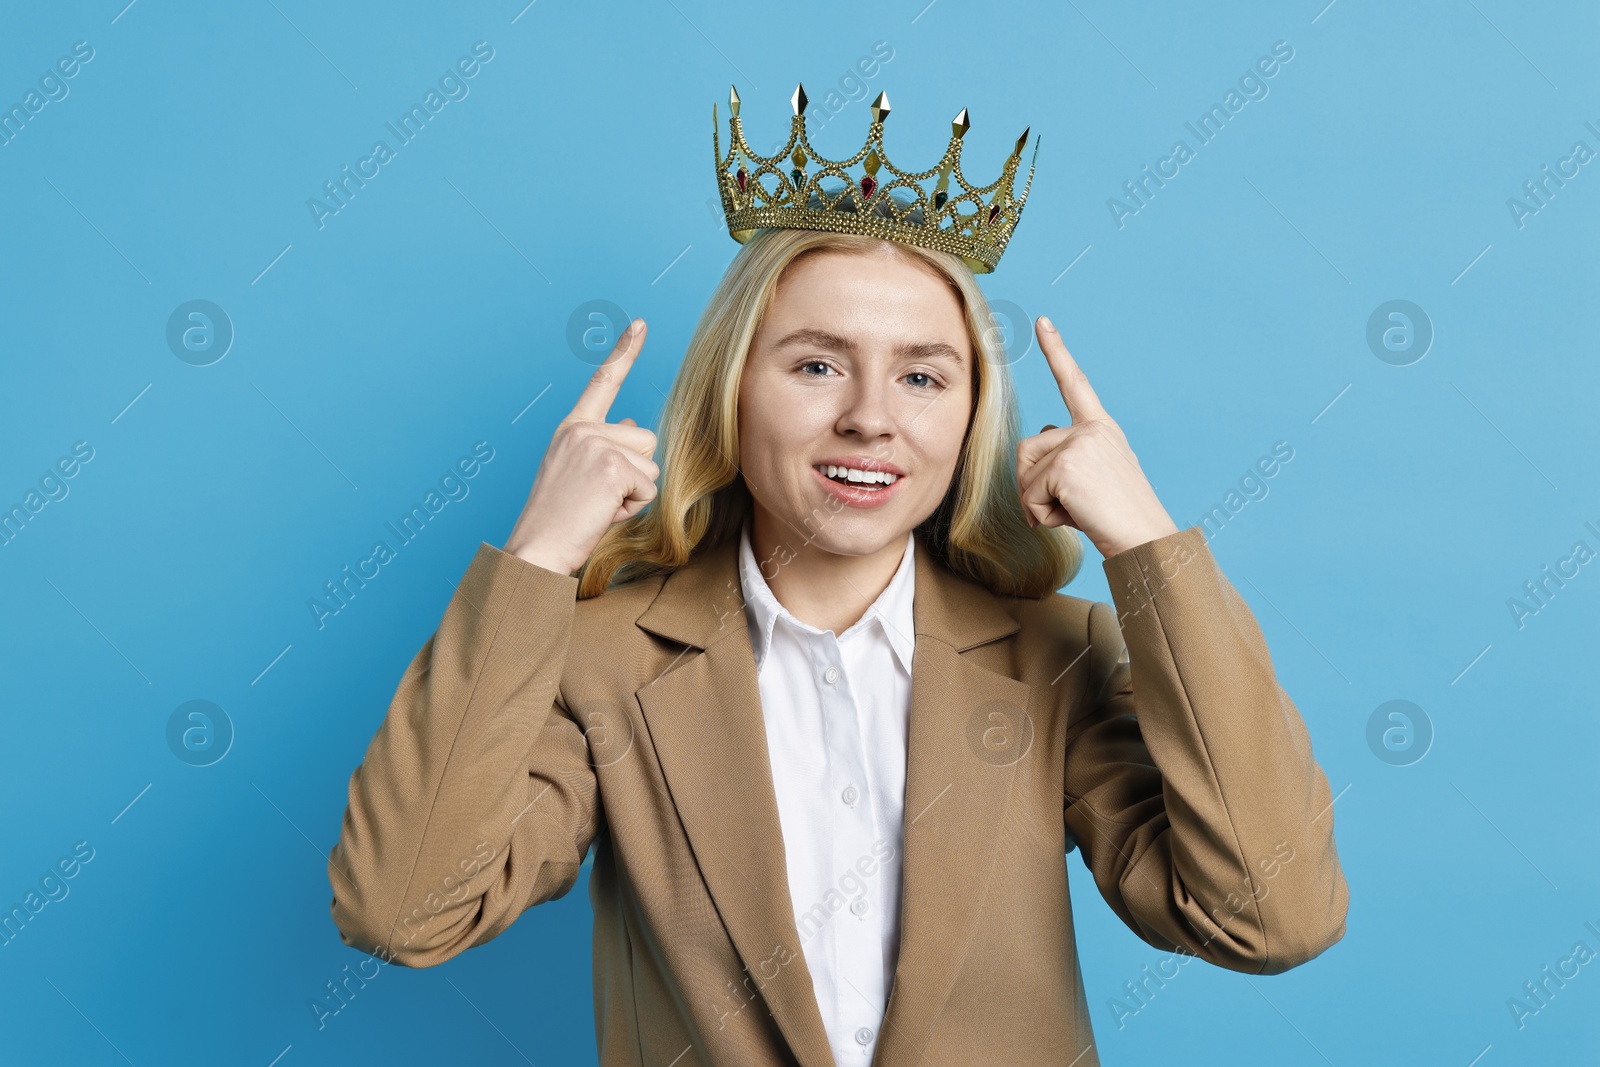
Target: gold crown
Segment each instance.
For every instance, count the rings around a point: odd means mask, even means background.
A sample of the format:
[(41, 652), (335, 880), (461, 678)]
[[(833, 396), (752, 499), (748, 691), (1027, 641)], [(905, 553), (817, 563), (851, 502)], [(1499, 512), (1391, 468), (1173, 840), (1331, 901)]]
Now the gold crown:
[[(731, 237), (743, 244), (762, 227), (811, 229), (863, 234), (958, 254), (974, 273), (988, 273), (996, 268), (1025, 205), (1041, 138), (1036, 137), (1033, 158), (1022, 195), (1012, 200), (1011, 190), (1029, 129), (1020, 135), (1000, 177), (987, 185), (972, 186), (963, 178), (959, 161), (963, 137), (971, 125), (965, 108), (953, 119), (951, 141), (935, 168), (919, 172), (902, 171), (889, 162), (882, 144), (883, 125), (891, 107), (882, 91), (870, 106), (873, 120), (864, 146), (850, 158), (836, 161), (819, 156), (808, 142), (805, 125), (806, 93), (799, 85), (790, 99), (794, 110), (790, 140), (770, 158), (752, 152), (744, 137), (736, 88), (730, 88), (730, 148), (727, 156), (721, 155), (716, 104), (712, 105), (714, 152), (724, 213)], [(866, 174), (857, 181), (844, 169), (860, 162)], [(825, 189), (821, 181), (829, 176), (840, 181), (843, 188)], [(921, 183), (937, 174), (938, 178), (931, 194)], [(961, 191), (951, 197), (948, 186), (953, 175)], [(886, 170), (893, 178), (880, 184), (879, 170)], [(772, 188), (762, 183), (768, 174), (777, 180)], [(781, 168), (786, 156), (792, 165), (786, 174)], [(958, 210), (965, 203), (975, 210)]]

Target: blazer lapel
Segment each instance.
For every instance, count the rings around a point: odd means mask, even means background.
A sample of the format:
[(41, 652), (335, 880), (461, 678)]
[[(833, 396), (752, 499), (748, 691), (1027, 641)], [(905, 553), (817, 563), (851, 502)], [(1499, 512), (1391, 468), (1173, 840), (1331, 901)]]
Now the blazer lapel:
[[(712, 898), (747, 973), (725, 976), (743, 998), (760, 992), (801, 1067), (833, 1067), (833, 1057), (804, 958), (788, 889), (787, 868), (756, 672), (737, 574), (738, 541), (734, 540), (695, 558), (672, 573), (636, 624), (649, 631), (691, 646), (662, 676), (637, 690), (636, 694), (675, 805)], [(726, 999), (725, 985), (704, 994)]]
[[(672, 572), (637, 623), (641, 628), (692, 647), (636, 694), (677, 810), (724, 925), (749, 973), (728, 978), (760, 992), (801, 1067), (830, 1067), (834, 1061), (795, 924), (759, 689), (737, 573), (738, 540), (731, 539)], [(900, 953), (872, 1065), (882, 1067), (917, 1064), (962, 963), (993, 864), (996, 836), (1014, 780), (1029, 686), (962, 657), (962, 652), (1015, 633), (1020, 627), (988, 590), (949, 571), (918, 540), (915, 544), (914, 649), (906, 784)]]
[(986, 587), (953, 574), (917, 541), (914, 613), (916, 631), (908, 740), (900, 949), (890, 995), (872, 1063), (874, 1067), (917, 1067), (965, 957), (992, 870), (998, 836), (1019, 762), (1033, 738), (1026, 716), (1032, 689), (1025, 683), (989, 669), (961, 655), (971, 649), (1018, 632), (1020, 625)]

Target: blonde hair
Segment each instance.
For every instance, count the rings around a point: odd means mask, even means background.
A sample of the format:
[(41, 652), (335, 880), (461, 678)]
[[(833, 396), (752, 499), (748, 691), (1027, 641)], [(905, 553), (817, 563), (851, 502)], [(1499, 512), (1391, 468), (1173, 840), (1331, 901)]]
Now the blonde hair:
[(1076, 574), (1084, 557), (1081, 544), (1071, 527), (1030, 527), (1021, 504), (1016, 469), (1020, 413), (1004, 350), (992, 326), (987, 302), (967, 265), (957, 255), (877, 238), (814, 230), (762, 229), (741, 247), (700, 317), (661, 414), (658, 438), (662, 460), (658, 495), (641, 511), (607, 530), (577, 575), (580, 599), (599, 595), (609, 588), (682, 566), (696, 554), (737, 538), (753, 503), (739, 470), (737, 403), (741, 376), (754, 338), (784, 269), (803, 256), (827, 251), (907, 255), (949, 283), (959, 300), (974, 355), (974, 407), (949, 491), (934, 512), (915, 529), (922, 543), (952, 571), (977, 581), (998, 595), (1038, 598), (1057, 590)]

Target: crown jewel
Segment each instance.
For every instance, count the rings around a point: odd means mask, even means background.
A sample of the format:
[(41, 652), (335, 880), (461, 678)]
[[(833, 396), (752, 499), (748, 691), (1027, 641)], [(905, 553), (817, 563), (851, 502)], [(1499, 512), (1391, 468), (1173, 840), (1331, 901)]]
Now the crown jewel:
[[(809, 100), (800, 84), (790, 98), (794, 113), (789, 140), (770, 158), (753, 152), (744, 138), (737, 88), (730, 88), (730, 147), (726, 156), (721, 153), (716, 104), (713, 108), (714, 155), (724, 213), (731, 237), (743, 244), (762, 227), (824, 230), (863, 234), (958, 254), (974, 273), (988, 273), (997, 266), (1025, 205), (1041, 138), (1035, 137), (1033, 157), (1022, 194), (1013, 200), (1011, 189), (1030, 130), (1023, 130), (998, 179), (986, 185), (969, 185), (960, 167), (961, 141), (971, 125), (965, 107), (952, 122), (952, 137), (937, 166), (922, 172), (903, 171), (888, 160), (881, 136), (891, 105), (882, 91), (870, 105), (872, 119), (866, 142), (851, 158), (833, 161), (818, 155), (807, 139), (805, 112)], [(846, 169), (859, 162), (866, 174), (854, 179)], [(931, 192), (923, 183), (938, 176)], [(827, 178), (835, 179), (835, 188), (823, 185)], [(952, 176), (959, 189), (951, 195)]]

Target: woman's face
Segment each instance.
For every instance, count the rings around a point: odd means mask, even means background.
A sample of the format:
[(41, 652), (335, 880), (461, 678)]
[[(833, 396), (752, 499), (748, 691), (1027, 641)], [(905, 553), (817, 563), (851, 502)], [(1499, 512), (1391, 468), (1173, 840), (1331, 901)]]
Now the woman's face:
[[(937, 509), (951, 483), (973, 405), (973, 354), (958, 297), (947, 282), (901, 254), (858, 254), (830, 251), (805, 255), (783, 273), (752, 345), (739, 387), (740, 467), (755, 504), (755, 521), (771, 546), (786, 544), (797, 553), (814, 549), (841, 555), (867, 555), (886, 549), (898, 554), (908, 533)], [(825, 476), (826, 464), (899, 475), (892, 484), (839, 484)]]

